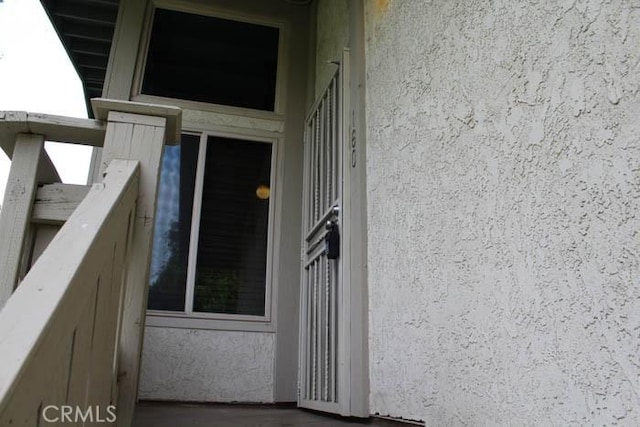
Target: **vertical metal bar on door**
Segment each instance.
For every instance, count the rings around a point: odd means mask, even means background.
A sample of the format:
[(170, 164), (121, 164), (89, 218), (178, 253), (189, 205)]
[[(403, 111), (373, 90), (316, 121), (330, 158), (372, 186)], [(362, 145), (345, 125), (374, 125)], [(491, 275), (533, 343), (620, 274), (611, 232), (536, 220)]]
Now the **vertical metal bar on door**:
[(300, 405), (308, 408), (337, 413), (345, 413), (347, 401), (341, 400), (348, 397), (348, 383), (349, 367), (345, 364), (348, 345), (343, 323), (347, 318), (343, 313), (342, 303), (345, 299), (345, 289), (340, 285), (344, 275), (341, 258), (329, 260), (325, 240), (328, 230), (327, 221), (335, 222), (342, 233), (344, 215), (342, 207), (343, 183), (343, 166), (345, 138), (344, 115), (342, 105), (344, 94), (341, 67), (329, 82), (325, 90), (315, 103), (306, 121), (305, 137), (304, 214), (301, 304), (300, 379)]

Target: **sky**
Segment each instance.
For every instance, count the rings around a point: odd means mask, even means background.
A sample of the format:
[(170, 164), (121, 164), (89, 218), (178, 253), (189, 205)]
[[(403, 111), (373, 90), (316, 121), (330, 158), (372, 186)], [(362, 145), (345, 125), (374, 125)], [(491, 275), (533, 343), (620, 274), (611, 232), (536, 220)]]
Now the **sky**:
[[(86, 118), (87, 114), (80, 81), (39, 0), (0, 0), (0, 111), (25, 111), (75, 117)], [(88, 147), (46, 142), (46, 151), (52, 159), (64, 183), (86, 184), (92, 149)], [(4, 193), (11, 162), (0, 148), (0, 196)]]
[[(83, 118), (88, 117), (80, 80), (47, 16), (38, 0), (0, 0), (0, 111), (25, 111)], [(69, 144), (46, 142), (45, 148), (52, 159), (64, 183), (86, 184), (92, 148)], [(0, 148), (0, 205), (2, 205), (11, 162)], [(177, 205), (170, 208), (158, 228), (161, 232), (156, 234), (162, 236), (163, 230), (167, 230), (177, 214)], [(167, 250), (161, 252), (156, 250), (153, 259), (154, 271), (158, 271), (160, 265), (170, 259), (171, 252)]]

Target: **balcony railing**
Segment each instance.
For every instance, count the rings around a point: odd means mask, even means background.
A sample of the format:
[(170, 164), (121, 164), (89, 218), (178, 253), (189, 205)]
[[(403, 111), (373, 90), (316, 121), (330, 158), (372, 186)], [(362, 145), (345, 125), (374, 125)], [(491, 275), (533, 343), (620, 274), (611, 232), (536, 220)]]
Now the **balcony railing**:
[[(43, 425), (49, 421), (46, 409), (60, 423), (63, 406), (89, 424), (114, 413), (118, 425), (130, 425), (136, 400), (139, 366), (159, 168), (163, 143), (177, 141), (180, 127), (180, 110), (175, 108), (97, 99), (93, 106), (99, 121), (22, 113), (0, 113), (0, 145), (13, 160), (0, 218), (0, 425)], [(103, 147), (101, 166), (103, 179), (89, 187), (60, 184), (59, 179), (43, 148), (45, 139)], [(63, 224), (57, 232), (51, 233), (51, 225)]]

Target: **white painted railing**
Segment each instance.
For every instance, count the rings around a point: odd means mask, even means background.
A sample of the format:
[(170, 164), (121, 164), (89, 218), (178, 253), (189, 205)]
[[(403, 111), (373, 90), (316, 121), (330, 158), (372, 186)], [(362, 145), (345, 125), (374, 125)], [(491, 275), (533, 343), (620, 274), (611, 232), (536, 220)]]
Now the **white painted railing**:
[[(0, 426), (64, 424), (88, 425), (101, 421), (114, 421), (123, 426), (130, 426), (137, 397), (138, 376), (148, 288), (148, 276), (162, 144), (178, 141), (181, 112), (177, 108), (99, 99), (92, 104), (98, 121), (21, 113), (0, 113), (0, 147), (13, 159), (0, 219)], [(65, 141), (103, 147), (100, 175), (105, 179), (89, 188), (61, 184), (43, 149), (44, 140)], [(40, 224), (54, 224), (53, 238), (37, 239)]]
[(130, 246), (135, 204), (138, 193), (139, 166), (137, 161), (112, 160), (103, 184), (94, 184), (90, 191), (27, 275), (0, 313), (0, 425), (45, 425), (47, 421), (60, 421), (62, 405), (93, 411), (90, 416), (107, 419), (109, 406), (117, 403), (117, 328), (123, 312), (123, 284), (126, 278), (126, 262)]

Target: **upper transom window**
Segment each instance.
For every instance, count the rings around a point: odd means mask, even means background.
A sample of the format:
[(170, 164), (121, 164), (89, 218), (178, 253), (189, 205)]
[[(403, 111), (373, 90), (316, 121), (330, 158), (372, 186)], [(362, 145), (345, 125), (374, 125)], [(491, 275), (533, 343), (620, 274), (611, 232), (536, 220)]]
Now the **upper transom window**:
[(154, 14), (142, 85), (142, 94), (268, 111), (274, 111), (275, 105), (279, 39), (279, 28), (158, 8)]

